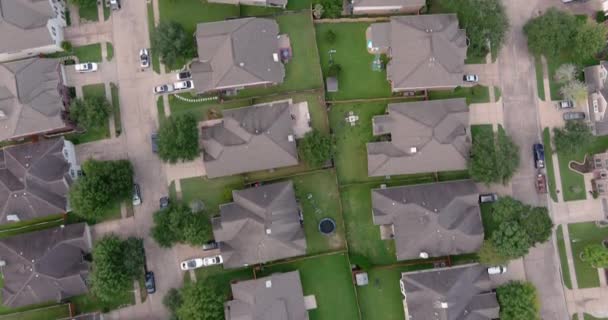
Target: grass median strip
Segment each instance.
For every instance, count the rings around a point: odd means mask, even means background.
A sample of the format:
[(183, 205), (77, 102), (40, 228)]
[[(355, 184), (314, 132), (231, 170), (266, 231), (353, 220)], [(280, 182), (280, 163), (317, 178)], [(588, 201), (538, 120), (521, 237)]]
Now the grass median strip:
[(559, 225), (556, 231), (557, 242), (561, 268), (563, 281), (565, 286), (569, 289), (572, 289), (572, 287), (569, 267), (568, 264), (566, 248), (564, 240), (564, 236), (563, 232), (562, 225)]
[(553, 158), (552, 159), (553, 151), (551, 141), (551, 134), (549, 128), (545, 128), (543, 131), (543, 141), (545, 153), (545, 161), (548, 178), (549, 191), (551, 199), (555, 202), (558, 202), (558, 199), (556, 189), (556, 181), (554, 169)]

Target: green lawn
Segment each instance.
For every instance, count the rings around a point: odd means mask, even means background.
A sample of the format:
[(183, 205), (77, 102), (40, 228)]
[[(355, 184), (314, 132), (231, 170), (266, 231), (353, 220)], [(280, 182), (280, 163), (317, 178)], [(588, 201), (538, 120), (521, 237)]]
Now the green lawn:
[(304, 295), (314, 295), (317, 303), (317, 308), (309, 311), (309, 316), (310, 320), (348, 320), (359, 319), (359, 315), (357, 311), (357, 300), (350, 270), (349, 262), (345, 253), (338, 253), (336, 254), (302, 259), (295, 262), (278, 264), (266, 266), (258, 277), (270, 275), (277, 272), (282, 272), (299, 271), (303, 289)]
[(551, 134), (549, 128), (545, 128), (543, 131), (543, 141), (545, 153), (545, 161), (548, 179), (549, 191), (551, 199), (555, 202), (558, 202), (558, 199), (556, 191), (556, 182), (554, 170), (553, 159), (552, 157), (553, 153), (551, 141)]
[(556, 231), (557, 242), (561, 268), (562, 276), (564, 284), (567, 288), (572, 289), (572, 287), (569, 268), (567, 258), (567, 254), (564, 240), (564, 236), (562, 228), (562, 225), (559, 225)]
[(156, 103), (159, 121), (165, 118), (166, 117), (164, 109), (164, 102), (162, 96), (157, 97)]
[(88, 8), (80, 9), (78, 10), (81, 22), (82, 21), (96, 22), (100, 20), (99, 19), (97, 5), (95, 5)]
[(35, 309), (9, 314), (4, 315), (0, 315), (0, 320), (53, 320), (70, 316), (68, 304), (63, 304), (57, 305)]
[(98, 299), (91, 294), (86, 295), (82, 295), (70, 298), (70, 302), (74, 303), (77, 314), (99, 311), (103, 312), (107, 312), (127, 306), (135, 304), (135, 296), (133, 290), (129, 290), (115, 296), (112, 301), (104, 302)]
[(582, 200), (587, 198), (587, 194), (585, 187), (583, 175), (569, 169), (568, 163), (573, 160), (580, 162), (584, 160), (585, 153), (590, 155), (605, 151), (608, 147), (608, 137), (604, 136), (602, 137), (597, 137), (592, 145), (586, 150), (572, 154), (566, 154), (558, 152), (559, 165), (562, 184), (561, 192), (563, 192), (564, 201)]
[(550, 96), (551, 100), (561, 100), (562, 96), (560, 92), (560, 88), (562, 87), (564, 83), (559, 83), (554, 79), (555, 72), (562, 64), (571, 63), (568, 58), (562, 55), (558, 57), (546, 57), (548, 70), (548, 78), (550, 86)]
[(312, 0), (299, 0), (295, 1), (288, 1), (287, 8), (289, 10), (298, 10), (311, 9), (311, 6)]
[(111, 61), (112, 60), (114, 55), (114, 51), (113, 44), (111, 42), (107, 42), (106, 44), (107, 50), (107, 57), (106, 55), (107, 61)]
[(535, 56), (535, 69), (537, 86), (538, 96), (541, 100), (545, 100), (544, 78), (543, 68), (542, 61), (540, 56)]
[(597, 269), (584, 262), (580, 258), (580, 254), (587, 245), (596, 244), (600, 244), (603, 240), (608, 239), (608, 228), (599, 228), (592, 222), (587, 222), (583, 223), (568, 224), (572, 249), (572, 255), (574, 259), (575, 272), (579, 288), (587, 288), (598, 287), (600, 284)]
[(208, 3), (204, 0), (179, 0), (179, 4), (172, 0), (159, 0), (160, 21), (174, 21), (180, 23), (185, 29), (188, 34), (192, 34), (196, 31), (196, 23), (226, 20), (224, 19), (228, 18), (239, 17), (239, 6), (213, 3)]
[[(152, 37), (155, 29), (154, 18), (153, 6), (152, 2), (148, 2), (147, 5), (148, 30), (149, 32), (150, 43), (152, 43)], [(149, 53), (151, 57), (153, 71), (160, 75), (160, 59), (158, 55), (154, 53), (152, 49), (149, 49)]]
[(490, 102), (489, 92), (489, 88), (484, 86), (477, 85), (472, 87), (457, 87), (452, 90), (429, 91), (429, 99), (432, 100), (442, 99), (459, 98), (466, 98), (467, 104), (476, 103), (485, 103)]
[(269, 7), (253, 5), (240, 5), (240, 16), (244, 17), (261, 16), (270, 16), (279, 14), (285, 11), (281, 8), (277, 7)]
[(204, 202), (206, 210), (211, 216), (215, 215), (219, 213), (219, 205), (225, 203), (232, 201), (232, 190), (239, 190), (244, 188), (244, 180), (242, 176), (231, 176), (225, 177), (210, 179), (204, 177), (198, 177), (185, 179), (181, 179), (182, 200), (185, 204), (189, 204), (193, 200), (201, 200)]
[[(99, 140), (105, 139), (110, 137), (110, 133), (109, 122), (104, 125), (104, 126), (89, 128), (82, 134), (74, 133), (67, 135), (66, 139), (71, 141), (75, 144), (80, 144), (89, 142)], [(82, 87), (84, 97), (91, 96), (95, 96), (106, 97), (104, 84), (95, 84), (91, 85), (87, 85)]]
[(112, 101), (111, 101), (113, 109), (113, 114), (115, 123), (115, 127), (116, 135), (118, 136), (121, 134), (122, 130), (121, 114), (120, 109), (119, 94), (119, 90), (117, 86), (113, 83), (110, 84), (111, 89)]
[[(222, 266), (213, 266), (215, 267), (200, 268), (195, 270), (197, 282), (203, 282), (206, 284), (213, 285), (219, 289), (226, 297), (225, 301), (230, 299), (231, 295), (230, 283), (234, 281), (243, 280), (249, 280), (255, 278), (251, 268), (246, 268), (225, 270)], [(185, 279), (191, 280), (187, 272), (185, 272), (184, 280)]]
[[(339, 91), (335, 93), (328, 93), (327, 96), (329, 100), (343, 100), (388, 97), (392, 95), (390, 86), (386, 76), (386, 70), (378, 71), (372, 71), (371, 64), (374, 59), (374, 55), (368, 53), (366, 46), (366, 39), (365, 32), (370, 23), (327, 23), (325, 24), (316, 24), (316, 33), (320, 59), (324, 75), (327, 75), (330, 64), (329, 65), (330, 50), (335, 50), (333, 57), (334, 63), (341, 65), (341, 71), (338, 76), (339, 86)], [(337, 35), (333, 44), (327, 41), (326, 35), (331, 30)]]
[(100, 42), (88, 45), (75, 47), (73, 49), (73, 54), (78, 57), (80, 63), (89, 62), (102, 62), (102, 57), (101, 46)]
[(418, 264), (416, 265), (408, 265), (400, 266), (396, 265), (389, 268), (375, 268), (368, 271), (369, 284), (367, 286), (357, 287), (358, 299), (360, 304), (362, 319), (369, 320), (402, 320), (405, 318), (403, 304), (403, 297), (400, 291), (399, 281), (401, 278), (401, 273), (418, 270), (432, 268), (433, 264)]

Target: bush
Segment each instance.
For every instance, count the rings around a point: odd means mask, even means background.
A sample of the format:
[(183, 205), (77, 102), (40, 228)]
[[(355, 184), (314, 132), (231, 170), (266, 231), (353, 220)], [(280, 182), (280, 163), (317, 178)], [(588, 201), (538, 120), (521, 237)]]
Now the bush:
[(491, 234), (490, 240), (497, 253), (503, 256), (513, 259), (524, 256), (528, 253), (531, 242), (530, 238), (521, 225), (516, 222), (507, 222), (499, 225), (497, 229)]
[(608, 249), (603, 246), (604, 245), (598, 244), (593, 244), (585, 247), (581, 253), (580, 259), (590, 265), (594, 268), (608, 268)]
[(170, 207), (159, 211), (154, 214), (154, 225), (151, 231), (152, 236), (161, 247), (170, 247), (176, 243), (186, 243), (194, 246), (201, 245), (212, 238), (211, 225), (208, 217), (202, 212), (193, 213), (189, 207), (182, 205), (170, 205)]
[(199, 154), (199, 146), (197, 122), (192, 114), (188, 113), (183, 115), (172, 116), (162, 121), (158, 133), (158, 156), (164, 161), (174, 163), (180, 160), (194, 160)]
[(106, 98), (98, 96), (91, 96), (84, 99), (75, 99), (70, 103), (69, 114), (70, 119), (75, 122), (81, 127), (87, 129), (98, 127), (102, 127), (106, 125), (113, 110), (110, 103), (108, 102)]
[(333, 64), (329, 67), (328, 72), (328, 76), (331, 77), (337, 77), (341, 71), (341, 66), (338, 64)]
[(554, 77), (556, 82), (564, 83), (575, 80), (576, 78), (577, 68), (574, 64), (568, 63), (567, 63), (559, 66), (559, 67), (555, 72)]
[(539, 304), (536, 289), (532, 284), (528, 282), (513, 281), (497, 288), (497, 296), (500, 307), (500, 320), (519, 320), (523, 319), (530, 320), (539, 320)]
[(321, 5), (322, 10), (321, 11), (321, 18), (339, 18), (342, 13), (342, 0), (314, 0), (313, 3), (313, 9), (314, 7), (313, 14), (316, 9), (317, 5)]
[(61, 47), (64, 51), (68, 52), (72, 52), (73, 48), (72, 43), (69, 41), (62, 41), (61, 43)]
[(178, 319), (214, 320), (224, 319), (224, 295), (220, 293), (220, 290), (214, 286), (204, 281), (186, 283), (180, 291), (181, 303), (176, 313)]
[(327, 30), (325, 34), (325, 40), (330, 44), (334, 44), (336, 40), (337, 35), (336, 34), (336, 33), (331, 30)]
[(316, 129), (307, 133), (298, 143), (298, 148), (305, 161), (311, 166), (315, 167), (320, 166), (330, 160), (333, 152), (333, 144), (331, 138), (321, 133)]
[(603, 11), (601, 10), (596, 12), (596, 17), (595, 19), (597, 23), (602, 23), (606, 21), (606, 13)]

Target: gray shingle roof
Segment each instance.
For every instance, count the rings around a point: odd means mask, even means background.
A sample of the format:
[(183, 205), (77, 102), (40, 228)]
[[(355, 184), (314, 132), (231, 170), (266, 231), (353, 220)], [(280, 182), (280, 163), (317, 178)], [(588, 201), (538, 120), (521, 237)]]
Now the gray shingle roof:
[(195, 89), (199, 93), (215, 90), (247, 86), (271, 83), (275, 84), (282, 83), (285, 75), (284, 67), (281, 61), (275, 61), (273, 54), (278, 54), (278, 38), (279, 28), (275, 20), (260, 18), (245, 18), (215, 22), (197, 24), (196, 37), (199, 61), (192, 63), (191, 68)]
[(469, 118), (469, 110), (464, 98), (388, 104), (388, 114), (374, 117), (373, 122), (373, 135), (380, 135), (391, 134), (391, 141), (372, 142), (367, 144), (368, 166), (368, 176), (377, 176), (446, 171), (466, 169), (470, 147)]
[(474, 183), (469, 180), (376, 189), (371, 191), (373, 223), (377, 225), (394, 225), (396, 255), (398, 260), (408, 260), (420, 258), (420, 252), (426, 252), (431, 257), (462, 254), (476, 252), (481, 246), (484, 236), (484, 232), (478, 202), (478, 192)]
[(55, 44), (46, 26), (48, 20), (54, 18), (55, 15), (50, 5), (48, 0), (0, 0), (0, 52), (13, 52), (25, 49), (38, 47)]
[(225, 307), (225, 316), (226, 320), (299, 320), (309, 320), (308, 313), (305, 306), (302, 287), (298, 270), (286, 273), (277, 273), (270, 276), (251, 280), (238, 282), (231, 285), (232, 290), (233, 300), (226, 302)]
[(0, 117), (0, 126), (4, 130), (0, 130), (0, 141), (17, 137), (42, 133), (67, 127), (61, 114), (64, 109), (63, 100), (59, 90), (62, 85), (58, 59), (47, 59), (33, 58), (0, 64), (0, 111), (4, 114), (5, 118)]
[(88, 292), (86, 281), (90, 264), (83, 259), (84, 254), (89, 253), (91, 249), (91, 240), (88, 226), (84, 223), (80, 223), (23, 234), (0, 240), (0, 258), (7, 263), (3, 268), (4, 284), (2, 291), (2, 300), (4, 305), (8, 307), (16, 307), (53, 301), (59, 301), (71, 296), (83, 294)]
[(295, 139), (290, 141), (289, 137), (294, 135), (289, 102), (274, 103), (227, 110), (223, 110), (223, 119), (220, 123), (207, 127), (202, 127), (201, 143), (203, 147), (203, 155), (207, 176), (211, 178), (248, 172), (298, 165), (298, 154)]
[(0, 150), (0, 223), (7, 223), (7, 215), (17, 215), (21, 221), (66, 212), (68, 185), (71, 181), (68, 173), (70, 166), (63, 156), (62, 151), (64, 144), (63, 138), (58, 139), (42, 140), (36, 143), (30, 143), (12, 146)]
[[(382, 37), (390, 39), (390, 53), (391, 59), (387, 67), (387, 78), (391, 82), (393, 91), (400, 91), (418, 89), (441, 88), (456, 87), (462, 83), (463, 68), (467, 50), (466, 35), (464, 29), (459, 29), (457, 16), (453, 14), (435, 14), (431, 15), (404, 16), (391, 17), (390, 28), (385, 28), (389, 34)], [(371, 24), (372, 35), (377, 24)], [(384, 28), (386, 24), (380, 23), (378, 27)]]
[(225, 268), (233, 268), (287, 258), (306, 254), (307, 245), (303, 229), (299, 220), (299, 207), (296, 200), (292, 182), (286, 181), (232, 192), (233, 196), (233, 202), (220, 205), (220, 216), (213, 219), (213, 233), (216, 241), (220, 242), (220, 250), (224, 261), (223, 264)]
[(493, 289), (486, 267), (478, 264), (473, 264), (446, 268), (402, 273), (401, 283), (406, 295), (405, 301), (410, 319), (415, 320), (419, 319), (430, 320), (486, 320), (499, 319), (499, 305), (495, 293), (491, 291)]

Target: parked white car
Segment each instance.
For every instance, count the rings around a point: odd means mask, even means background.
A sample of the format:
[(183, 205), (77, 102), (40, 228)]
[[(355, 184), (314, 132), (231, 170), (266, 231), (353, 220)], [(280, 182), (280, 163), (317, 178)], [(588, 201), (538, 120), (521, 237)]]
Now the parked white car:
[(140, 49), (139, 53), (140, 61), (140, 67), (143, 68), (148, 68), (150, 65), (150, 58), (148, 50), (145, 48), (141, 49)]
[(212, 256), (203, 258), (203, 265), (207, 267), (208, 266), (219, 265), (223, 263), (223, 259), (222, 259), (221, 255), (215, 255), (217, 256)]
[(479, 80), (478, 76), (474, 74), (465, 74), (463, 77), (463, 81), (473, 83), (477, 83)]
[(175, 90), (179, 90), (192, 89), (193, 87), (193, 83), (191, 80), (188, 80), (184, 81), (175, 82), (173, 85), (173, 86)]
[(507, 272), (507, 267), (505, 266), (493, 266), (495, 267), (490, 267), (487, 269), (489, 275), (495, 275), (502, 274)]
[(212, 256), (203, 258), (196, 258), (183, 261), (180, 265), (181, 270), (185, 271), (194, 269), (222, 264), (223, 262), (221, 255)]
[(174, 91), (174, 88), (172, 84), (163, 84), (165, 85), (156, 86), (154, 89), (154, 93), (157, 94), (168, 93)]
[(94, 72), (98, 70), (98, 64), (93, 62), (87, 62), (83, 63), (77, 64), (75, 66), (75, 70), (78, 72), (83, 73)]

